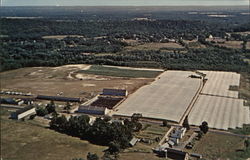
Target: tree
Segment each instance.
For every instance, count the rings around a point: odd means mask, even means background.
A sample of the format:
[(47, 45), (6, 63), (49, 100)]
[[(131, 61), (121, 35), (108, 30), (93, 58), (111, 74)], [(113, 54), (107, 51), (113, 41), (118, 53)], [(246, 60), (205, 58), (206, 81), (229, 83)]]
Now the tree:
[(67, 120), (65, 116), (63, 115), (61, 116), (59, 116), (53, 117), (50, 123), (50, 128), (56, 130), (60, 132), (65, 132), (67, 128)]
[(97, 154), (93, 153), (95, 154), (93, 154), (89, 152), (87, 156), (87, 160), (99, 160), (99, 156), (98, 158)]
[(139, 132), (142, 128), (143, 127), (141, 123), (137, 122), (135, 125), (135, 127), (134, 131)]
[(69, 112), (69, 111), (71, 108), (71, 106), (69, 102), (67, 102), (64, 108), (66, 111), (67, 109), (68, 114)]
[(30, 115), (29, 119), (32, 120), (36, 117), (36, 114), (31, 114), (33, 115)]
[(55, 108), (56, 108), (55, 104), (53, 100), (52, 99), (50, 103), (46, 105), (46, 108), (49, 114), (50, 113), (56, 112)]
[(167, 120), (163, 120), (163, 125), (164, 127), (168, 126), (168, 121)]
[(190, 128), (188, 120), (188, 116), (186, 116), (183, 123), (183, 127), (185, 127), (188, 131)]
[(206, 121), (203, 121), (201, 125), (199, 127), (201, 131), (205, 134), (207, 133), (209, 129), (208, 124)]
[(197, 136), (199, 140), (201, 139), (204, 133), (201, 131), (199, 131)]
[(115, 153), (120, 151), (121, 147), (122, 146), (118, 145), (120, 144), (114, 141), (113, 141), (109, 143), (109, 150), (111, 153)]
[(36, 110), (36, 114), (39, 116), (44, 116), (48, 114), (48, 112), (46, 108), (41, 107), (37, 107)]
[(250, 140), (249, 139), (245, 139), (244, 144), (247, 150), (248, 147), (250, 147)]

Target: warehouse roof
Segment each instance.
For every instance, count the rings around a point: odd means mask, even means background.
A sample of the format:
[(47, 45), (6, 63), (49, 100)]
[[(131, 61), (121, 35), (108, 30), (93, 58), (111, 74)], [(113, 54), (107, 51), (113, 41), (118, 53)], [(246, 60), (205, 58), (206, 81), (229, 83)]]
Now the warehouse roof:
[(75, 102), (79, 102), (82, 100), (79, 98), (75, 98), (67, 97), (53, 96), (38, 95), (36, 98), (39, 99), (48, 100), (63, 101)]
[(18, 115), (32, 109), (36, 107), (33, 106), (27, 106), (23, 108), (16, 111), (15, 113)]

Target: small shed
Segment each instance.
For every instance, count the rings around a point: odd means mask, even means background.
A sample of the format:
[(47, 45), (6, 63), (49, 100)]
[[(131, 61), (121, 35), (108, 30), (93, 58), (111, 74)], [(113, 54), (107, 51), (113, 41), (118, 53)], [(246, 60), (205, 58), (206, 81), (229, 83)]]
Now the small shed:
[(17, 112), (13, 112), (11, 113), (11, 117), (12, 119), (16, 119), (18, 120), (26, 117), (30, 115), (36, 114), (36, 112), (35, 107), (31, 106), (26, 106), (28, 107), (25, 107), (16, 111)]
[(103, 91), (102, 95), (109, 96), (122, 96), (126, 97), (128, 94), (127, 90), (123, 89), (110, 89), (104, 88)]
[(131, 141), (129, 143), (131, 147), (135, 145), (139, 140), (138, 138), (133, 137)]

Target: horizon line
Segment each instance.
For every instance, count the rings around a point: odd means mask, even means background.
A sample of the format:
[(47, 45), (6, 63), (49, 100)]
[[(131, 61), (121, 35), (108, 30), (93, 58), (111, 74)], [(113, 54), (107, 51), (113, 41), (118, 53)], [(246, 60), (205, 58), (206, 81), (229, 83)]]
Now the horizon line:
[(15, 5), (2, 5), (1, 7), (250, 7), (250, 5)]

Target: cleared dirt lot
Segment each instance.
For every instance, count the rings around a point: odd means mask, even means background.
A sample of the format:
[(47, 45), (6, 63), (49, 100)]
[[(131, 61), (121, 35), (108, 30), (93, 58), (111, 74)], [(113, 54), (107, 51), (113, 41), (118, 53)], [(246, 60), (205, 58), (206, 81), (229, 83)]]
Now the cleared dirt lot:
[(250, 123), (249, 112), (249, 107), (243, 106), (243, 100), (239, 99), (214, 96), (200, 95), (191, 112), (189, 116), (189, 123), (193, 125), (200, 126), (203, 121), (207, 121), (210, 128), (213, 128), (226, 130), (229, 128), (236, 129), (234, 128), (239, 127), (241, 128), (244, 124), (248, 124)]
[(180, 71), (167, 71), (160, 75), (160, 76), (156, 81), (149, 85), (145, 86), (141, 88), (131, 95), (118, 107), (118, 112), (114, 115), (130, 116), (134, 113), (142, 113), (143, 117), (159, 119), (166, 119), (171, 121), (178, 122), (179, 121), (195, 95), (199, 88), (201, 81), (200, 79), (192, 78), (188, 77), (194, 72)]
[(67, 66), (55, 67), (35, 67), (25, 68), (4, 72), (0, 73), (1, 81), (1, 90), (7, 90), (25, 92), (30, 92), (34, 94), (56, 95), (62, 92), (62, 96), (77, 97), (92, 97), (97, 94), (101, 92), (103, 88), (125, 88), (131, 93), (140, 87), (154, 80), (153, 78), (128, 78), (124, 77), (122, 78), (118, 77), (102, 76), (83, 74), (75, 74), (80, 70), (88, 69), (90, 65), (65, 65)]
[(239, 86), (240, 84), (240, 74), (239, 74), (232, 72), (227, 72), (209, 71), (201, 71), (201, 72), (206, 74), (206, 78), (209, 80), (205, 83), (205, 85), (201, 93), (206, 94), (212, 95), (229, 97), (238, 98), (238, 92), (236, 91), (229, 90), (230, 86)]

